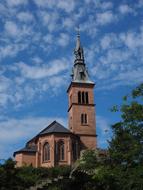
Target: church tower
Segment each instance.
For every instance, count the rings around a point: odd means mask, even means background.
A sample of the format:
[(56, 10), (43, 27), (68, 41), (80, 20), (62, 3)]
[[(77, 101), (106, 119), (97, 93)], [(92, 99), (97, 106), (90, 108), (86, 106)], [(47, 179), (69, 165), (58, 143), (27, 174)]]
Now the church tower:
[(95, 114), (94, 93), (94, 86), (95, 84), (90, 80), (87, 68), (85, 64), (84, 56), (84, 52), (80, 41), (80, 34), (78, 33), (77, 37), (76, 46), (74, 51), (75, 57), (74, 65), (73, 67), (71, 77), (72, 75), (72, 80), (67, 91), (68, 92), (69, 102), (68, 115), (69, 127), (70, 131), (79, 136), (80, 138), (81, 144), (81, 148), (82, 150), (87, 148), (90, 149), (95, 149), (97, 145), (96, 144), (96, 131)]

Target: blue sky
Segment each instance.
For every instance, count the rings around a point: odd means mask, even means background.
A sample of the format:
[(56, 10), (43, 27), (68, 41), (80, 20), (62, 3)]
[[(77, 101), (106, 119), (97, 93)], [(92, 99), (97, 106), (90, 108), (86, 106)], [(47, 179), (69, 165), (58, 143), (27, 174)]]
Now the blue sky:
[(85, 60), (92, 80), (96, 83), (95, 94), (96, 111), (98, 142), (98, 147), (107, 147), (107, 140), (111, 135), (110, 127), (112, 123), (119, 120), (119, 116), (109, 111), (113, 105), (121, 103), (121, 97), (130, 92), (130, 90), (143, 81), (143, 0), (122, 0), (118, 1), (114, 0), (107, 1), (95, 0), (24, 0), (4, 0), (0, 2), (0, 159), (12, 156), (13, 151), (23, 147), (26, 141), (54, 120), (61, 122), (65, 126), (67, 126), (67, 115), (68, 101), (66, 91), (71, 80), (70, 75), (74, 59), (73, 50), (75, 46), (76, 36), (75, 28), (80, 24), (81, 35), (81, 39), (85, 54)]

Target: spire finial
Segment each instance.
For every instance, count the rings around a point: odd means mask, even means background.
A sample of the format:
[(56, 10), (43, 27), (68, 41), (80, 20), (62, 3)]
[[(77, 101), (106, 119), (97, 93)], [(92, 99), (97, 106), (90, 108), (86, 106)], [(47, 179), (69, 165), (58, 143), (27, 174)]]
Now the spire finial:
[(80, 37), (80, 28), (78, 24), (77, 31), (77, 36)]
[(80, 37), (80, 29), (79, 24), (76, 29), (77, 33), (77, 37)]

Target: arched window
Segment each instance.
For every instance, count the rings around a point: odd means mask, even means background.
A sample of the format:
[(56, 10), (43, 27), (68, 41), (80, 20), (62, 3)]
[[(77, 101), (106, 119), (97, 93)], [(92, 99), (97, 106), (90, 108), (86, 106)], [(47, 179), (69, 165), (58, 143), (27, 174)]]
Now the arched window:
[(81, 103), (81, 92), (79, 90), (78, 95), (78, 103)]
[(85, 93), (86, 99), (86, 104), (90, 103), (89, 102), (88, 97), (88, 92)]
[(43, 147), (43, 161), (45, 162), (50, 160), (50, 146), (48, 142), (46, 142)]
[(65, 159), (65, 146), (63, 141), (59, 141), (58, 146), (58, 155), (60, 161), (61, 159), (61, 161)]

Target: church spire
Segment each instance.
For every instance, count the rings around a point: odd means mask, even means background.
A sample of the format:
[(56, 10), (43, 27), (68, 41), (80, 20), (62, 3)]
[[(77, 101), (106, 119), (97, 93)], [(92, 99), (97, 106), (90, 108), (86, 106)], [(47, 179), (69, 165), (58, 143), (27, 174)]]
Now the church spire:
[(82, 64), (84, 64), (84, 53), (83, 49), (81, 45), (80, 38), (80, 30), (78, 26), (77, 33), (77, 37), (76, 46), (74, 51), (75, 57), (75, 63), (80, 62)]
[(87, 83), (94, 83), (90, 81), (88, 71), (85, 64), (84, 57), (84, 53), (82, 45), (81, 46), (80, 36), (79, 27), (77, 33), (76, 46), (74, 50), (75, 57), (74, 64), (72, 71), (72, 75), (71, 73), (72, 78), (72, 82)]

